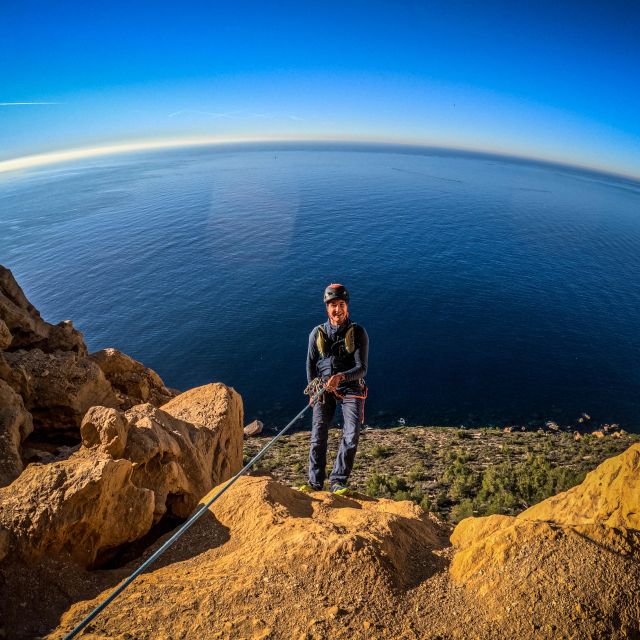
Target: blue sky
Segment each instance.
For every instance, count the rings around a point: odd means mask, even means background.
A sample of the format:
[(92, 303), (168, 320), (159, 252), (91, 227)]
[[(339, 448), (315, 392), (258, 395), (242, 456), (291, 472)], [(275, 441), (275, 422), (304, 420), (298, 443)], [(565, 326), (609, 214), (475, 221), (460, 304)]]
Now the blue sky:
[(279, 137), (389, 140), (502, 152), (594, 167), (640, 177), (640, 2), (349, 2), (123, 3), (36, 2), (4, 0), (0, 8), (0, 161), (43, 152), (137, 141), (209, 137)]

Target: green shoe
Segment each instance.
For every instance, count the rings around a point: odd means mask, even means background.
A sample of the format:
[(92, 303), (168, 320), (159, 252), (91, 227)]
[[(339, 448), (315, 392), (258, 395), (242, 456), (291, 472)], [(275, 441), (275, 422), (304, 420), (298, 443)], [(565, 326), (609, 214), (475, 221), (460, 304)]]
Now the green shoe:
[(349, 488), (345, 486), (341, 485), (335, 485), (331, 487), (331, 492), (335, 495), (348, 496), (353, 495), (354, 492)]
[(321, 490), (307, 483), (306, 483), (298, 487), (295, 487), (296, 490), (307, 493), (310, 493)]

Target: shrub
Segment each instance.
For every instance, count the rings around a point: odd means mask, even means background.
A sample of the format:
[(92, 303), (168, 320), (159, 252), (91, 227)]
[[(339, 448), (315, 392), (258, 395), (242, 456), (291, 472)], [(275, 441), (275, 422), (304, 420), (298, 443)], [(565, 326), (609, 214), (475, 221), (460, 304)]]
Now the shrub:
[(385, 458), (390, 456), (393, 452), (393, 447), (386, 445), (375, 445), (368, 453), (374, 458)]
[(411, 467), (408, 471), (407, 476), (408, 480), (415, 483), (415, 482), (423, 480), (426, 478), (426, 469), (422, 463), (417, 463)]
[(469, 499), (465, 499), (460, 503), (454, 506), (451, 511), (450, 518), (454, 523), (458, 523), (463, 519), (467, 517), (473, 516), (473, 502)]

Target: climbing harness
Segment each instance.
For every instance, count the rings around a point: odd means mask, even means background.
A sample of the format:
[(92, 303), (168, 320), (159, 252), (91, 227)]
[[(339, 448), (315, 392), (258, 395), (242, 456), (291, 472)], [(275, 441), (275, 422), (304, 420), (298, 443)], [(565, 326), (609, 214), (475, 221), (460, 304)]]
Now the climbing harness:
[(304, 393), (311, 396), (309, 404), (301, 411), (261, 450), (206, 503), (201, 506), (166, 542), (143, 563), (101, 603), (95, 608), (68, 634), (64, 636), (64, 640), (69, 640), (73, 638), (81, 631), (146, 569), (154, 562), (197, 521), (222, 494), (255, 464), (292, 425), (303, 416), (312, 404), (320, 398), (324, 391), (325, 382), (320, 378), (316, 378), (306, 387)]

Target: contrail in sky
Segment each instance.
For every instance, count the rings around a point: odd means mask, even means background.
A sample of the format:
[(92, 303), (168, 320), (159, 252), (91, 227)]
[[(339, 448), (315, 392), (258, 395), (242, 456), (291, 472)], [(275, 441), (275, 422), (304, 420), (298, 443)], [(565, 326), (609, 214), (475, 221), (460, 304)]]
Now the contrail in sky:
[(58, 105), (63, 103), (55, 102), (0, 102), (0, 107), (19, 106), (23, 106), (44, 105)]

